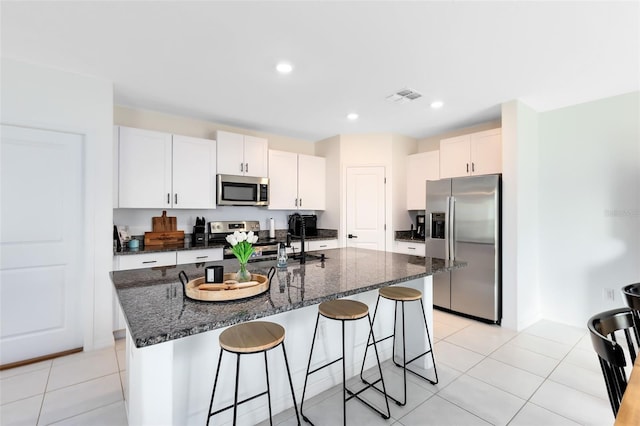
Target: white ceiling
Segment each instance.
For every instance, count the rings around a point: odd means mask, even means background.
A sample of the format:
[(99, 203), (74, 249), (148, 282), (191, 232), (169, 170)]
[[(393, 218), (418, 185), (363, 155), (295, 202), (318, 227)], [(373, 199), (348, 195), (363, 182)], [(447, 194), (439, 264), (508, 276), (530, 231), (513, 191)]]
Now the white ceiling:
[[(531, 2), (527, 1), (352, 2), (189, 2), (1, 1), (1, 56), (98, 76), (114, 82), (115, 104), (172, 113), (255, 130), (314, 141), (341, 133), (392, 132), (420, 138), (500, 117), (500, 103), (518, 98), (539, 112), (640, 89), (640, 1)], [(407, 86), (424, 95), (412, 103), (393, 104), (384, 97)], [(280, 59), (294, 63), (294, 73), (283, 77), (273, 69)], [(429, 103), (438, 98), (446, 103), (441, 110), (430, 110)], [(345, 118), (348, 112), (358, 112), (361, 118), (353, 123)]]

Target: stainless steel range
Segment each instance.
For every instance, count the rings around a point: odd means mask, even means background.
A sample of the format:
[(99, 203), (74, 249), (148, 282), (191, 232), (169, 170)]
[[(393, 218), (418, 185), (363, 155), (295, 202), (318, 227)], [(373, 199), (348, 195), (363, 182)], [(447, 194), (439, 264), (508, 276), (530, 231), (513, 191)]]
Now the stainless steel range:
[[(216, 222), (209, 222), (209, 243), (215, 243), (224, 244), (224, 259), (235, 258), (230, 245), (225, 238), (236, 231), (241, 232), (247, 232), (252, 231), (259, 236), (260, 226), (259, 221), (220, 221)], [(277, 256), (278, 248), (278, 242), (266, 239), (262, 241), (259, 237), (259, 241), (253, 244), (255, 252), (250, 259), (257, 260), (267, 257), (273, 257)]]

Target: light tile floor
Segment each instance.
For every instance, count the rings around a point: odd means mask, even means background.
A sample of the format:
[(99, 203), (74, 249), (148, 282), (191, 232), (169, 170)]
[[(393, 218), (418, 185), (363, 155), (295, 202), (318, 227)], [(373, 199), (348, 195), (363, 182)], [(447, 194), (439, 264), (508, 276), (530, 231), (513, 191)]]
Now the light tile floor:
[[(543, 320), (519, 333), (434, 310), (435, 353), (440, 382), (434, 386), (412, 375), (408, 375), (408, 402), (403, 408), (390, 402), (391, 419), (385, 420), (355, 400), (347, 404), (347, 419), (349, 424), (410, 426), (415, 425), (610, 425), (614, 420), (607, 397), (604, 382), (586, 330)], [(103, 425), (114, 426), (127, 424), (123, 399), (123, 388), (126, 371), (124, 363), (124, 340), (118, 340), (114, 348), (78, 354), (0, 372), (0, 422), (1, 426), (18, 425)], [(305, 414), (318, 425), (341, 424), (342, 403), (340, 387), (335, 387), (305, 402)], [(390, 362), (384, 362), (383, 370), (388, 391), (397, 395), (402, 393), (402, 372)], [(293, 409), (275, 415), (274, 424), (296, 425)], [(382, 400), (378, 393), (364, 393), (373, 403), (381, 404)]]

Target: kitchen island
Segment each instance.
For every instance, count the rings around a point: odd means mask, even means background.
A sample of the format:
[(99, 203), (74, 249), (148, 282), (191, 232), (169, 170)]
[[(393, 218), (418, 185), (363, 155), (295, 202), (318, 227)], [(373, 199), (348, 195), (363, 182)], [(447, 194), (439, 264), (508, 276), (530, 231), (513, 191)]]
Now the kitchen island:
[[(313, 252), (327, 257), (325, 261), (314, 260), (302, 265), (290, 260), (288, 267), (275, 272), (269, 292), (247, 299), (228, 302), (200, 302), (185, 298), (177, 273), (184, 271), (191, 280), (204, 275), (204, 267), (216, 264), (224, 266), (226, 272), (235, 272), (239, 266), (235, 260), (188, 265), (113, 272), (112, 278), (127, 324), (127, 383), (125, 394), (129, 424), (201, 424), (205, 423), (218, 354), (218, 336), (227, 326), (265, 317), (284, 326), (286, 330), (286, 344), (296, 395), (300, 398), (318, 303), (346, 296), (374, 306), (378, 288), (399, 283), (422, 290), (426, 308), (432, 305), (431, 275), (464, 266), (460, 263), (393, 253), (350, 248)], [(282, 411), (290, 406), (282, 356), (275, 351), (269, 357), (273, 413)], [(243, 359), (240, 383), (240, 398), (265, 388), (263, 365), (260, 359), (250, 356)], [(358, 321), (346, 335), (350, 356), (347, 376), (353, 376), (359, 369), (367, 337), (366, 324)], [(339, 328), (330, 322), (322, 322), (317, 337), (325, 351), (312, 364), (318, 364), (339, 356)], [(308, 395), (312, 396), (339, 383), (341, 370), (330, 368), (310, 380)], [(240, 420), (244, 423), (256, 423), (268, 417), (266, 398), (260, 398), (243, 405)], [(219, 386), (227, 392), (215, 404), (224, 404), (232, 400), (235, 368), (230, 358), (224, 357)], [(393, 322), (393, 309), (391, 304), (379, 316), (375, 330), (378, 335), (390, 333)], [(276, 261), (249, 263), (250, 272), (267, 275)], [(383, 359), (391, 357), (391, 342), (380, 348)], [(412, 313), (407, 307), (407, 321), (419, 321), (419, 309)], [(432, 319), (431, 310), (427, 309), (428, 322)], [(225, 422), (222, 414), (217, 421)]]

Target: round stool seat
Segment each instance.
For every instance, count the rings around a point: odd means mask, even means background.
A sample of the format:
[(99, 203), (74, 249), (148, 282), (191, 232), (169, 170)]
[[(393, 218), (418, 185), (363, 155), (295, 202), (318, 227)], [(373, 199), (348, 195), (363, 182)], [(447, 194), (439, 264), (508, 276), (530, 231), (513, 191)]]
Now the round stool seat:
[(230, 352), (239, 353), (251, 353), (265, 351), (278, 345), (284, 340), (285, 334), (284, 328), (278, 324), (264, 321), (256, 321), (236, 325), (229, 328), (221, 333), (219, 337), (219, 343), (222, 348)]
[(410, 301), (419, 300), (422, 296), (422, 292), (416, 289), (411, 288), (407, 287), (395, 286), (392, 286), (379, 289), (379, 295), (387, 299), (398, 301)]
[(338, 320), (352, 320), (365, 317), (368, 313), (368, 306), (365, 304), (357, 301), (341, 299), (339, 300), (335, 300), (324, 302), (319, 305), (319, 313), (325, 317)]

